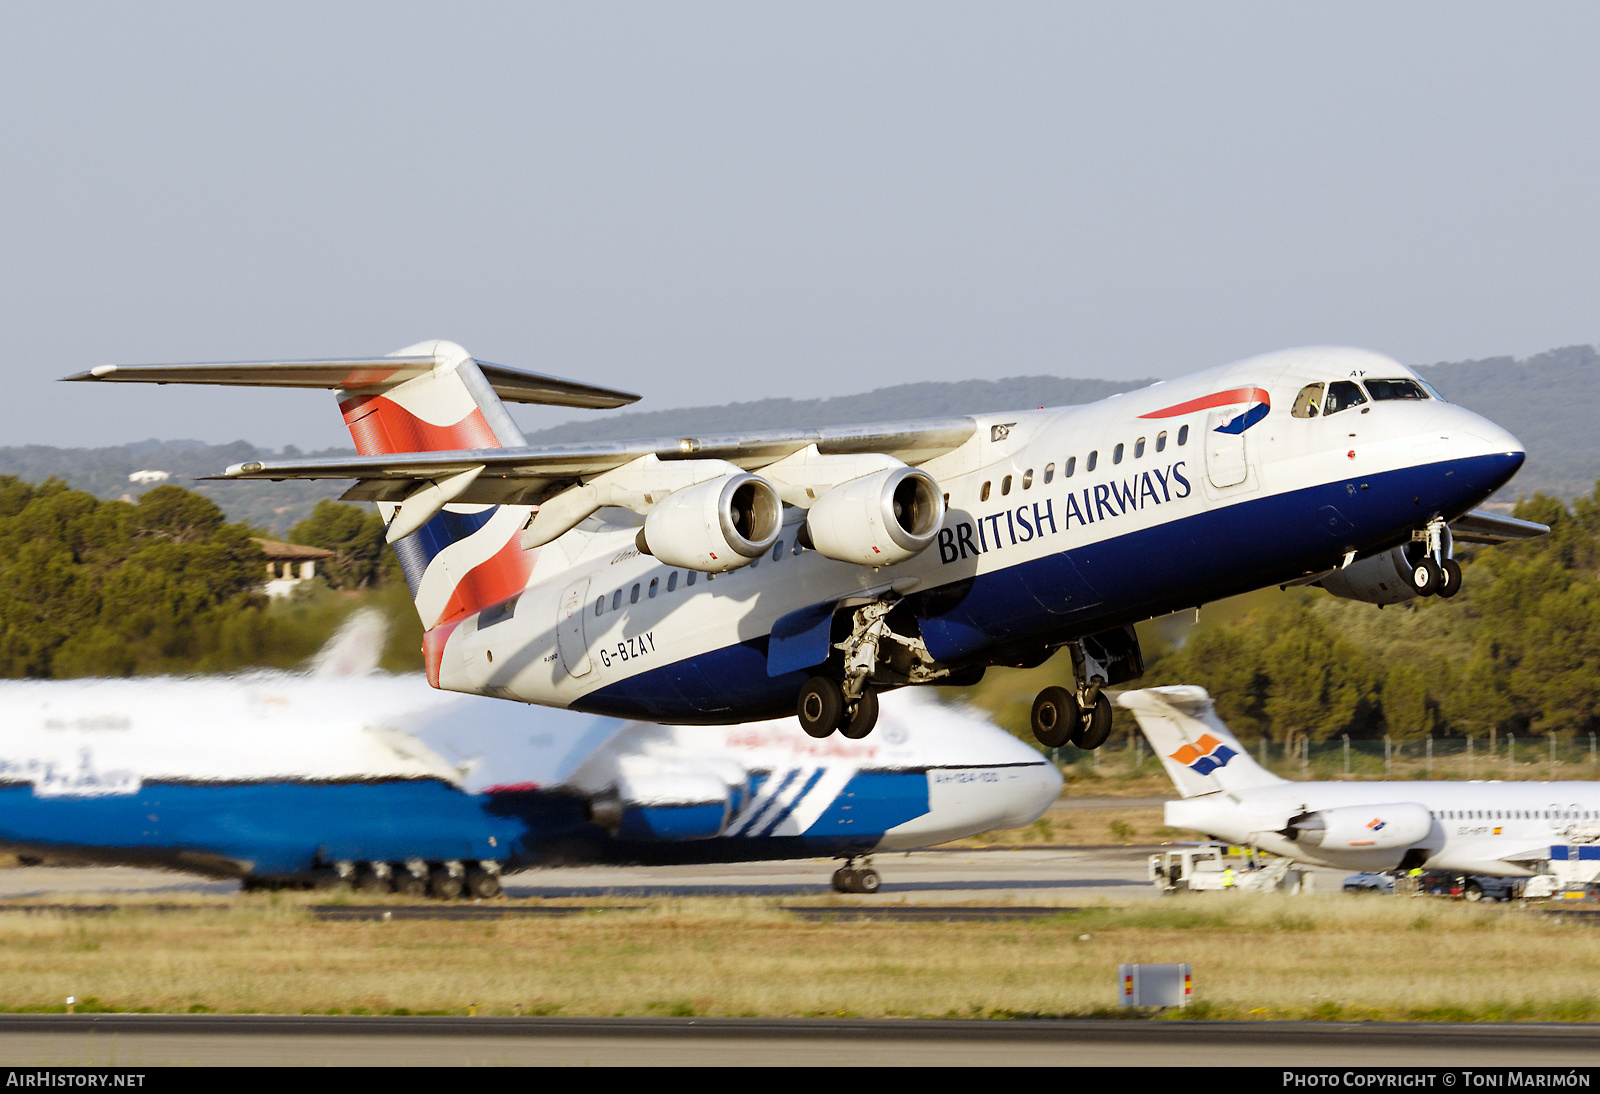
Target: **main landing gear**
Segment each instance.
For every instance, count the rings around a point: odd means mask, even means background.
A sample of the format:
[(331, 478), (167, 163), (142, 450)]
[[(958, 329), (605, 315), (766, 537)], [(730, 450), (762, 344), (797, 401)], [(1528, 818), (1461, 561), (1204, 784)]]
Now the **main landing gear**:
[(854, 859), (847, 859), (846, 864), (835, 872), (832, 877), (832, 887), (836, 892), (872, 895), (880, 890), (882, 883), (881, 875), (869, 865), (854, 867)]
[(875, 726), (879, 712), (877, 692), (866, 686), (853, 701), (847, 698), (844, 687), (830, 678), (818, 676), (811, 678), (801, 690), (797, 705), (797, 715), (804, 732), (815, 738), (825, 738), (837, 731), (844, 737), (854, 740), (865, 738)]
[(1462, 580), (1461, 566), (1452, 558), (1453, 542), (1449, 527), (1441, 518), (1436, 518), (1425, 527), (1413, 535), (1413, 545), (1407, 554), (1421, 547), (1422, 556), (1412, 564), (1408, 576), (1417, 595), (1423, 597), (1436, 595), (1443, 598), (1450, 598), (1460, 591)]
[(1101, 691), (1108, 684), (1135, 678), (1143, 673), (1142, 657), (1133, 628), (1127, 627), (1069, 643), (1076, 686), (1071, 689), (1055, 686), (1045, 688), (1036, 696), (1031, 713), (1031, 727), (1037, 740), (1046, 747), (1053, 748), (1070, 743), (1083, 750), (1095, 750), (1106, 742), (1112, 729), (1112, 712), (1109, 700)]

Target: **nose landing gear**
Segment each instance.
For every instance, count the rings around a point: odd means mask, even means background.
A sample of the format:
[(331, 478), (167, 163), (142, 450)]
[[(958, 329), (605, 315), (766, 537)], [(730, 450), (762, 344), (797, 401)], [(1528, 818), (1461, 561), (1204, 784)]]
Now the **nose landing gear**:
[(1436, 517), (1423, 529), (1413, 534), (1411, 551), (1421, 550), (1423, 556), (1413, 564), (1408, 575), (1416, 595), (1424, 597), (1436, 595), (1447, 599), (1459, 592), (1462, 585), (1462, 573), (1460, 565), (1453, 558), (1453, 538), (1448, 525), (1443, 519)]

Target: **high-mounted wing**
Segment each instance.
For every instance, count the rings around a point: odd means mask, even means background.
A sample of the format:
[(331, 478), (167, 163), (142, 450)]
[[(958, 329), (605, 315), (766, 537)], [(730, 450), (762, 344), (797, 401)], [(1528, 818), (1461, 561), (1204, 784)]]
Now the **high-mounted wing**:
[(482, 467), (453, 501), (464, 504), (537, 504), (578, 483), (651, 454), (662, 461), (723, 460), (745, 470), (757, 470), (813, 445), (824, 455), (884, 454), (914, 465), (959, 447), (976, 432), (974, 419), (962, 417), (896, 423), (856, 425), (809, 430), (776, 430), (691, 438), (661, 438), (588, 444), (340, 457), (249, 461), (232, 466), (215, 479), (359, 479), (343, 496), (344, 500), (400, 501), (426, 482), (439, 482)]
[[(434, 371), (440, 359), (433, 355), (287, 361), (137, 365), (104, 365), (63, 378), (69, 381), (125, 382), (222, 386), (277, 387), (355, 391), (390, 387)], [(477, 361), (476, 365), (498, 397), (511, 402), (599, 409), (611, 409), (639, 401), (639, 395), (568, 379)]]
[(1451, 522), (1449, 526), (1454, 539), (1462, 542), (1486, 544), (1498, 544), (1536, 538), (1549, 534), (1550, 528), (1543, 524), (1512, 517), (1493, 514), (1482, 510), (1473, 510)]

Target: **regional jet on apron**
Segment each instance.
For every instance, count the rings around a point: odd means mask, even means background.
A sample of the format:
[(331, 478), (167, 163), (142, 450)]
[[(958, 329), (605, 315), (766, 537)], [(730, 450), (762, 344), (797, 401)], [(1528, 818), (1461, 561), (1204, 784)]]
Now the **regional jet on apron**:
[(1376, 352), (1319, 347), (1272, 353), (1082, 406), (864, 425), (529, 447), (501, 401), (615, 408), (638, 396), (480, 361), (452, 342), (424, 342), (386, 357), (292, 362), (103, 366), (69, 379), (334, 389), (358, 456), (250, 461), (226, 469), (229, 479), (355, 479), (343, 498), (378, 503), (426, 629), (426, 671), (435, 687), (601, 714), (673, 723), (726, 724), (795, 713), (810, 735), (862, 738), (873, 730), (879, 691), (916, 685), (972, 685), (989, 666), (1034, 666), (1066, 646), (1075, 679), (1037, 696), (1032, 725), (1041, 743), (1098, 747), (1111, 729), (1111, 708), (1101, 689), (1143, 673), (1134, 622), (1270, 585), (1317, 584), (1338, 596), (1382, 604), (1459, 590), (1453, 540), (1496, 541), (1545, 533), (1543, 526), (1473, 511), (1520, 468), (1526, 453), (1505, 429), (1443, 399), (1411, 370)]

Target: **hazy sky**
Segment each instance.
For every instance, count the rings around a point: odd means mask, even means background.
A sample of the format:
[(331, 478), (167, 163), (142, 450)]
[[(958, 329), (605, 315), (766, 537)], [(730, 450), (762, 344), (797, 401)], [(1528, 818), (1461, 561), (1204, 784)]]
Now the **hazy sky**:
[[(327, 394), (62, 386), (53, 378), (101, 363), (334, 356), (389, 351), (427, 337), (450, 337), (484, 359), (638, 390), (654, 408), (766, 397), (836, 395), (922, 378), (1175, 375), (1272, 348), (1323, 341), (1366, 345), (1418, 364), (1600, 341), (1600, 64), (1600, 6), (1589, 4), (728, 3), (409, 4), (8, 4), (0, 8), (0, 279), (7, 409), (1, 443), (112, 444), (154, 436), (311, 447), (349, 443)], [(544, 425), (580, 412), (535, 410), (520, 417)]]

